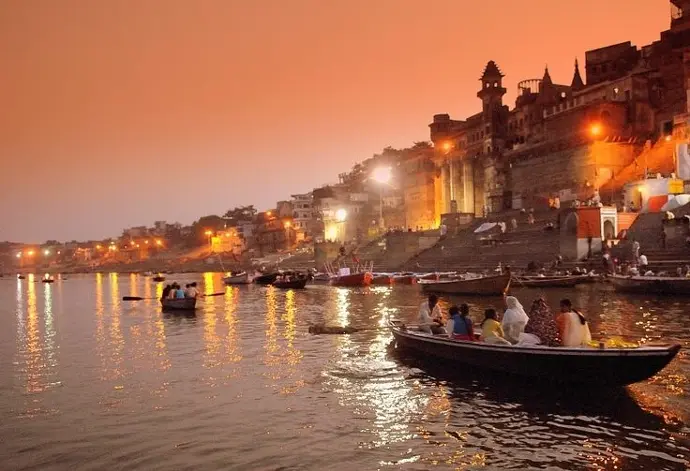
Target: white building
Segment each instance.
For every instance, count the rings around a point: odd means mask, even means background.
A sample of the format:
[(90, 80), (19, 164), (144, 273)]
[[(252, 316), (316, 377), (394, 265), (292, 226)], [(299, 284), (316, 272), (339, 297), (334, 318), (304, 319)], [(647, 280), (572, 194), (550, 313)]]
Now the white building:
[(304, 194), (299, 194), (291, 195), (292, 199), (293, 215), (293, 226), (296, 231), (308, 232), (314, 215), (313, 202), (313, 197), (311, 193)]

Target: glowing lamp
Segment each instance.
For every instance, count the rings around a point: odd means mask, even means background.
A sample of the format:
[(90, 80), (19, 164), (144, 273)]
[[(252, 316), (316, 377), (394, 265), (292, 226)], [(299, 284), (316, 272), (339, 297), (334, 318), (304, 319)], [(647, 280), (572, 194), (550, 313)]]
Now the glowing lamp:
[(287, 220), (284, 224), (284, 227), (287, 229), (291, 227), (291, 223), (288, 221)]
[(590, 127), (590, 134), (594, 137), (599, 137), (602, 133), (602, 126), (599, 124), (592, 124)]
[(390, 182), (392, 176), (390, 167), (382, 167), (374, 170), (372, 177), (375, 181), (379, 182), (384, 184)]
[(338, 222), (344, 222), (347, 218), (347, 212), (346, 210), (341, 208), (336, 211), (335, 215)]
[(29, 250), (27, 253), (27, 255), (32, 256), (34, 255), (34, 251), (33, 250)]
[(211, 236), (212, 235), (212, 231), (211, 230), (207, 230), (203, 233), (207, 236)]
[(20, 252), (19, 251), (16, 255), (17, 258), (21, 258), (22, 257), (22, 253)]
[(47, 256), (51, 253), (50, 252), (47, 248), (46, 250), (43, 251), (45, 252), (43, 252), (45, 256)]
[(443, 144), (443, 149), (447, 152), (448, 152), (453, 148), (453, 144), (450, 142), (448, 141)]

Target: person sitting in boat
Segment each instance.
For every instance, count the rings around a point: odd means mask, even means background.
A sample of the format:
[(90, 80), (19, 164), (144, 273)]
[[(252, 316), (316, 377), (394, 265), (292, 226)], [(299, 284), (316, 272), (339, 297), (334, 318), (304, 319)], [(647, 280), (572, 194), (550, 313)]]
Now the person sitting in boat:
[(170, 293), (172, 289), (172, 287), (170, 284), (166, 284), (162, 292), (161, 299), (166, 299), (170, 297)]
[(185, 292), (178, 283), (174, 283), (175, 289), (175, 296), (173, 296), (177, 299), (184, 299), (185, 297)]
[(562, 345), (565, 347), (575, 347), (586, 346), (591, 340), (591, 333), (586, 318), (572, 307), (572, 302), (568, 299), (563, 299), (560, 303), (560, 308), (561, 312), (555, 319), (558, 327)]
[(197, 298), (199, 294), (197, 287), (197, 283), (195, 282), (191, 282), (193, 283), (188, 284), (185, 291), (185, 297), (190, 298)]
[(475, 341), (472, 320), (468, 317), (469, 313), (469, 306), (463, 303), (460, 307), (454, 305), (449, 310), (449, 314), (450, 318), (447, 323), (446, 328), (450, 338), (456, 340)]
[(430, 294), (427, 300), (420, 305), (419, 316), (419, 330), (427, 333), (436, 334), (445, 334), (446, 332), (443, 326), (443, 319), (441, 310), (438, 304), (438, 297), (434, 294)]
[(497, 318), (498, 317), (495, 309), (491, 308), (485, 310), (485, 317), (480, 326), (482, 330), (482, 340), (487, 343), (494, 344), (501, 344), (510, 345), (510, 342), (504, 339), (504, 334), (500, 323)]
[(170, 290), (167, 297), (169, 299), (175, 299), (176, 297), (176, 293), (179, 286), (176, 282), (175, 282), (170, 285)]
[(524, 331), (525, 326), (529, 320), (529, 319), (523, 307), (518, 300), (518, 299), (512, 296), (507, 296), (505, 291), (504, 293), (504, 297), (506, 308), (501, 324), (504, 332), (504, 336), (506, 340), (513, 344), (517, 344), (521, 335)]
[(550, 309), (548, 305), (544, 299), (540, 297), (533, 302), (529, 315), (529, 319), (525, 327), (524, 332), (536, 336), (539, 340), (539, 344), (552, 347), (561, 346), (561, 340), (558, 327)]

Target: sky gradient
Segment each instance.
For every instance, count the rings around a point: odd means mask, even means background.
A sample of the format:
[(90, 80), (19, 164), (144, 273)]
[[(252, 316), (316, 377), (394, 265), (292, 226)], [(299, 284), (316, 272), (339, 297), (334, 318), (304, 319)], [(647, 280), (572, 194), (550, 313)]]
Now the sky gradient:
[(584, 51), (628, 40), (641, 47), (659, 38), (659, 32), (669, 28), (670, 12), (667, 1), (578, 0), (576, 10), (551, 0), (514, 1), (422, 0), (128, 0), (106, 1), (70, 0), (3, 0), (0, 12), (0, 153), (4, 170), (0, 175), (0, 240), (34, 242), (115, 237), (126, 227), (152, 224), (155, 219), (188, 224), (202, 215), (220, 213), (236, 205), (253, 204), (262, 209), (274, 206), (276, 201), (338, 179), (336, 175), (388, 145), (402, 147), (428, 138), (428, 125), (434, 114), (447, 112), (459, 119), (479, 111), (478, 79), (487, 61), (494, 59), (504, 72), (509, 104), (513, 107), (518, 80), (541, 77), (546, 63), (555, 82), (570, 84), (575, 56), (584, 64)]

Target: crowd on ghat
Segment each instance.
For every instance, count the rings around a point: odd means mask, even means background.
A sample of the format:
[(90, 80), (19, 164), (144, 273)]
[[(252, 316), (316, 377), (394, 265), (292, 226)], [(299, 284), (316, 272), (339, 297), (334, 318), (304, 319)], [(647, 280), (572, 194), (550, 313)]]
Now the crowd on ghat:
[(176, 282), (166, 285), (163, 289), (161, 299), (173, 299), (196, 298), (199, 296), (199, 292), (197, 288), (197, 282), (186, 284), (184, 289)]
[(431, 295), (420, 306), (418, 327), (420, 331), (436, 335), (446, 335), (454, 340), (481, 341), (492, 344), (509, 345), (535, 345), (572, 347), (587, 346), (591, 341), (591, 335), (586, 318), (572, 306), (571, 300), (563, 299), (560, 303), (560, 312), (554, 316), (545, 300), (541, 298), (535, 299), (528, 315), (516, 297), (507, 296), (509, 285), (504, 292), (505, 313), (500, 317), (494, 308), (485, 309), (484, 319), (477, 330), (469, 316), (471, 308), (466, 304), (451, 306), (448, 311), (448, 318), (445, 322), (436, 295)]

